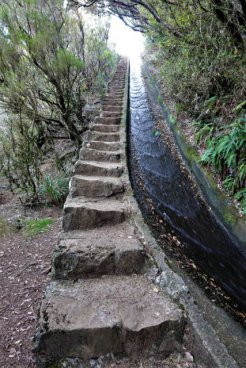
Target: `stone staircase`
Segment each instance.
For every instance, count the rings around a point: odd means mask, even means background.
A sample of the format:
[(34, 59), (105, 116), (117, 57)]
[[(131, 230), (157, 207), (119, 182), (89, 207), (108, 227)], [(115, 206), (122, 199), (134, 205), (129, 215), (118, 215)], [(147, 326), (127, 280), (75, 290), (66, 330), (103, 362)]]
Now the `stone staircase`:
[[(127, 367), (136, 366), (130, 360), (144, 361), (150, 357), (163, 360), (169, 355), (181, 349), (184, 334), (185, 320), (182, 310), (154, 284), (145, 276), (149, 266), (141, 237), (134, 225), (134, 212), (129, 199), (129, 182), (126, 168), (125, 149), (125, 129), (124, 120), (126, 116), (128, 68), (127, 62), (122, 59), (119, 64), (106, 96), (100, 117), (95, 118), (80, 153), (70, 184), (70, 193), (64, 206), (63, 229), (59, 243), (53, 254), (52, 269), (53, 280), (47, 288), (40, 309), (38, 329), (35, 338), (35, 352), (37, 360), (37, 367), (87, 367), (87, 365), (74, 365), (76, 359), (84, 362), (110, 354), (128, 357)], [(141, 367), (153, 367), (148, 363), (141, 363)], [(66, 366), (64, 361), (70, 361)]]

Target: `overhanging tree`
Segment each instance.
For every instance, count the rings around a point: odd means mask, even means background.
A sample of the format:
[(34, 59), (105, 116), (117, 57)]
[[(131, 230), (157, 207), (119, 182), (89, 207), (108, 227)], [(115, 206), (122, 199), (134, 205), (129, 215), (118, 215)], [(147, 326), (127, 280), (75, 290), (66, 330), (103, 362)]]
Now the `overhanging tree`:
[(183, 32), (182, 25), (177, 22), (174, 15), (181, 9), (185, 7), (195, 10), (199, 7), (202, 12), (213, 14), (219, 20), (232, 39), (235, 46), (239, 48), (244, 48), (245, 44), (246, 28), (245, 30), (246, 20), (246, 0), (185, 0), (181, 1), (163, 0), (150, 1), (140, 0), (69, 0), (70, 6), (81, 7), (97, 7), (100, 13), (103, 9), (110, 13), (117, 14), (124, 22), (135, 30), (144, 32), (149, 29), (154, 28), (157, 24), (164, 32), (168, 32), (177, 37), (186, 36)]
[[(112, 53), (106, 45), (108, 29), (104, 27), (96, 30), (86, 28), (80, 12), (74, 11), (69, 11), (64, 6), (63, 0), (2, 0), (0, 7), (0, 100), (1, 108), (5, 110), (7, 116), (8, 140), (3, 161), (4, 166), (15, 186), (30, 188), (33, 193), (41, 178), (39, 170), (40, 161), (47, 147), (45, 144), (58, 136), (64, 136), (70, 138), (79, 150), (81, 144), (81, 134), (86, 127), (86, 122), (83, 114), (88, 92), (101, 93), (109, 76), (114, 64), (114, 58)], [(22, 176), (24, 185), (17, 179)]]

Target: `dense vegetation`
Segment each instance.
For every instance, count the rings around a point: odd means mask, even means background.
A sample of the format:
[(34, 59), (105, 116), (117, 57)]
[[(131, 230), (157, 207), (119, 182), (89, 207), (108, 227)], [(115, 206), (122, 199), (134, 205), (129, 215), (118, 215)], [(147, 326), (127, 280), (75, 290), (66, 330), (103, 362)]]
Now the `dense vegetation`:
[(0, 6), (0, 104), (5, 113), (5, 129), (1, 132), (2, 149), (1, 170), (8, 178), (13, 190), (17, 188), (25, 192), (36, 200), (42, 196), (51, 197), (58, 202), (63, 198), (67, 187), (66, 173), (59, 172), (62, 168), (61, 162), (56, 159), (56, 177), (45, 176), (41, 169), (44, 158), (51, 154), (54, 149), (57, 139), (61, 136), (69, 138), (78, 150), (81, 145), (81, 133), (86, 129), (86, 120), (83, 114), (89, 93), (99, 96), (104, 94), (106, 86), (116, 63), (116, 55), (107, 47), (108, 29), (107, 25), (96, 24), (95, 28), (89, 27), (79, 11), (66, 9), (63, 0), (27, 0), (23, 1), (3, 0)]
[(242, 19), (241, 25), (236, 19), (235, 15), (231, 10), (227, 1), (223, 2), (223, 10), (227, 16), (229, 21), (237, 23), (239, 35), (227, 29), (226, 25), (217, 17), (214, 3), (210, 1), (203, 1), (203, 8), (194, 2), (182, 1), (176, 8), (165, 7), (165, 16), (170, 24), (178, 30), (181, 36), (177, 37), (171, 32), (162, 32), (160, 27), (150, 32), (157, 56), (157, 65), (168, 89), (174, 99), (181, 118), (184, 111), (189, 114), (189, 119), (194, 125), (196, 140), (202, 151), (201, 162), (211, 167), (220, 177), (225, 188), (240, 201), (246, 214), (246, 118), (245, 114), (246, 102), (246, 78), (245, 67), (246, 63), (245, 50), (245, 17), (243, 21), (243, 12), (240, 12)]

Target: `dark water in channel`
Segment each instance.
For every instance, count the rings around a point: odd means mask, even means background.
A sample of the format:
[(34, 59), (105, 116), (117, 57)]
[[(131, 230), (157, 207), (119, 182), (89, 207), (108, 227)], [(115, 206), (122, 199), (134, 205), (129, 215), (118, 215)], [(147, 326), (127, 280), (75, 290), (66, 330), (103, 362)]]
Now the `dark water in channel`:
[(153, 116), (149, 107), (146, 90), (142, 79), (140, 66), (131, 68), (130, 85), (130, 108), (129, 147), (130, 153), (134, 149), (140, 172), (147, 192), (161, 217), (168, 223), (183, 240), (189, 252), (205, 271), (215, 278), (224, 289), (239, 302), (241, 306), (246, 307), (246, 250), (227, 230), (220, 222), (198, 194), (190, 177), (188, 170), (184, 169), (172, 151), (170, 144), (163, 141), (155, 130)]

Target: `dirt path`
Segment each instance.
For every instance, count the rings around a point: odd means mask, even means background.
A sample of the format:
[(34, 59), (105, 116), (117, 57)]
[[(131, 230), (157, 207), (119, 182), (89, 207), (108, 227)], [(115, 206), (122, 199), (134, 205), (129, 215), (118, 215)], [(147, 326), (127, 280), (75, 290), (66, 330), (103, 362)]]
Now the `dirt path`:
[[(0, 234), (0, 320), (0, 368), (7, 368), (11, 367), (20, 368), (35, 367), (32, 355), (32, 340), (36, 326), (36, 317), (43, 291), (50, 278), (50, 258), (52, 251), (56, 244), (60, 228), (61, 209), (57, 208), (45, 208), (37, 210), (26, 210), (25, 212), (16, 199), (9, 192), (5, 191), (1, 194), (0, 213)], [(46, 231), (34, 236), (26, 235), (24, 228), (17, 231), (17, 227), (11, 226), (20, 218), (22, 222), (29, 218), (50, 218), (54, 222)]]

